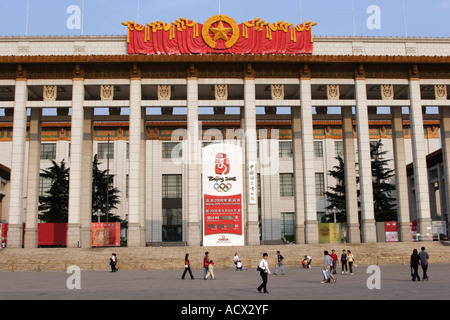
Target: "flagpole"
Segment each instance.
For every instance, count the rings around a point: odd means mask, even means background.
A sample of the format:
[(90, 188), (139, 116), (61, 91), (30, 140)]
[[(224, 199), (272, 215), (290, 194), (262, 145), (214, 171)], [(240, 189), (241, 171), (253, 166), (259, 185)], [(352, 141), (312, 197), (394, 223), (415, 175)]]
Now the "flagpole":
[(140, 23), (140, 0), (138, 0), (137, 16), (137, 21), (139, 25)]
[(405, 0), (403, 0), (403, 11), (404, 19), (405, 33), (405, 37), (409, 36), (407, 34), (407, 26), (406, 15)]
[(354, 0), (352, 0), (352, 11), (353, 27), (353, 36), (356, 37), (356, 29), (355, 22), (354, 7)]
[(304, 22), (303, 21), (302, 16), (302, 2), (303, 1), (299, 0), (300, 10), (300, 23)]
[(221, 0), (219, 0), (219, 16), (221, 13)]
[(82, 2), (82, 6), (81, 21), (81, 35), (85, 34), (84, 33), (84, 13), (85, 1), (83, 0)]
[(28, 32), (29, 16), (29, 0), (27, 0), (27, 6), (26, 21), (26, 36), (28, 36)]

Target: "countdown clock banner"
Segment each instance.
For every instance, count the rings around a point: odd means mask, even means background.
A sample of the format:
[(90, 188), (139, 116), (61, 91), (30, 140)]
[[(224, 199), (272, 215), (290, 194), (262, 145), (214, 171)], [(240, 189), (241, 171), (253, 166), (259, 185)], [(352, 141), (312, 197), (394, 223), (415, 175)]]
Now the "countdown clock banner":
[(228, 246), (244, 245), (242, 192), (243, 188), (242, 148), (233, 144), (221, 143), (215, 143), (204, 147), (202, 151), (203, 155), (202, 169), (203, 201), (203, 246)]

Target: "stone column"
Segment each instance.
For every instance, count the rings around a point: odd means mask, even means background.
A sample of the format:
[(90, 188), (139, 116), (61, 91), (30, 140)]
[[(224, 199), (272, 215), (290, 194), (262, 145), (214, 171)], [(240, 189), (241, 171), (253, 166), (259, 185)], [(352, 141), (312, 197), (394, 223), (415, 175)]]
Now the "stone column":
[(341, 107), (342, 113), (342, 123), (343, 137), (345, 184), (346, 205), (347, 225), (347, 234), (348, 238), (347, 241), (351, 243), (360, 243), (361, 237), (359, 227), (358, 207), (357, 188), (356, 176), (355, 159), (353, 124), (352, 107), (350, 106)]
[[(443, 160), (445, 180), (446, 202), (446, 209), (441, 211), (446, 212), (448, 220), (450, 217), (450, 172), (450, 109), (447, 105), (443, 107), (440, 107), (441, 118), (440, 127), (441, 131), (442, 149)], [(447, 219), (447, 224), (449, 222)]]
[(305, 227), (304, 200), (303, 177), (302, 143), (301, 130), (300, 107), (291, 107), (291, 118), (292, 134), (293, 156), (294, 185), (295, 225), (295, 238), (297, 244), (305, 244)]
[(410, 214), (409, 209), (408, 190), (406, 166), (405, 154), (404, 137), (402, 113), (402, 107), (391, 107), (392, 123), (392, 131), (394, 162), (396, 185), (397, 211), (398, 228), (400, 241), (406, 242), (411, 240)]
[(357, 139), (358, 145), (359, 172), (361, 212), (361, 240), (366, 243), (376, 242), (376, 231), (374, 215), (372, 178), (371, 161), (369, 133), (368, 114), (367, 102), (366, 83), (365, 79), (357, 78), (355, 82), (356, 112)]
[(244, 80), (244, 123), (245, 145), (245, 169), (243, 172), (245, 181), (247, 181), (244, 185), (246, 186), (244, 190), (245, 199), (244, 204), (245, 204), (246, 220), (245, 232), (246, 236), (246, 245), (260, 245), (259, 237), (258, 206), (257, 201), (254, 205), (249, 203), (248, 194), (249, 161), (254, 161), (255, 165), (257, 161), (257, 137), (256, 128), (255, 81), (254, 77), (246, 77)]
[(24, 79), (17, 79), (15, 89), (14, 113), (13, 122), (13, 131), (11, 169), (10, 194), (10, 209), (8, 223), (7, 246), (11, 248), (22, 248), (23, 218), (23, 192), (25, 189), (23, 184), (24, 180), (25, 151), (27, 123), (27, 115), (26, 104), (28, 97), (27, 81)]
[(92, 173), (93, 151), (93, 128), (94, 108), (87, 108), (84, 110), (83, 131), (83, 143), (82, 166), (82, 179), (81, 186), (82, 184), (81, 197), (81, 247), (86, 248), (90, 248), (92, 245), (92, 231), (91, 227), (92, 219)]
[(200, 224), (202, 220), (201, 203), (201, 181), (200, 177), (201, 159), (201, 145), (198, 116), (198, 80), (195, 76), (187, 78), (187, 141), (182, 145), (186, 147), (183, 151), (184, 167), (183, 185), (186, 186), (185, 193), (187, 200), (186, 205), (187, 221), (187, 244), (191, 246), (197, 246), (201, 244), (202, 238), (201, 231), (202, 229)]
[(141, 143), (142, 135), (142, 119), (141, 96), (141, 78), (132, 78), (130, 81), (130, 104), (129, 127), (129, 202), (128, 225), (128, 232), (127, 247), (138, 247), (142, 245), (141, 224), (141, 215), (143, 211), (141, 199), (141, 184), (140, 179), (143, 179), (142, 174), (142, 164), (141, 155), (142, 147)]
[(68, 225), (67, 238), (67, 247), (79, 247), (81, 244), (81, 224), (82, 208), (81, 204), (83, 185), (82, 181), (83, 175), (83, 157), (84, 123), (84, 109), (83, 105), (84, 101), (84, 80), (80, 78), (73, 79), (72, 108), (71, 131), (71, 149), (70, 168), (69, 191)]
[(411, 135), (413, 156), (414, 178), (415, 190), (417, 221), (420, 235), (422, 240), (432, 240), (432, 234), (429, 198), (429, 188), (427, 170), (423, 123), (422, 106), (421, 101), (419, 80), (415, 78), (410, 78), (409, 83), (410, 113), (410, 119)]
[(145, 180), (146, 174), (146, 112), (145, 108), (142, 108), (141, 121), (141, 171), (140, 182), (141, 212), (140, 216), (141, 232), (141, 246), (144, 247), (146, 246), (146, 178)]
[(38, 245), (38, 210), (39, 200), (40, 160), (41, 138), (41, 122), (42, 108), (32, 108), (31, 111), (30, 127), (29, 132), (28, 177), (27, 192), (27, 204), (24, 248), (36, 248)]
[(301, 109), (300, 107), (301, 125), (302, 153), (303, 165), (303, 181), (304, 199), (305, 221), (305, 241), (307, 244), (318, 243), (318, 227), (316, 207), (315, 178), (314, 152), (313, 131), (312, 109), (311, 96), (311, 82), (310, 77), (302, 77), (300, 80), (300, 91)]

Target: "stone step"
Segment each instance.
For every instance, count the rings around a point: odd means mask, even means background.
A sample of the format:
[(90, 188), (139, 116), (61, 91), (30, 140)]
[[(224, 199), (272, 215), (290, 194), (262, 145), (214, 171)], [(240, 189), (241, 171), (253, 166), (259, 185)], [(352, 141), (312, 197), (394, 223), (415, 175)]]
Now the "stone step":
[(383, 264), (408, 264), (413, 249), (420, 251), (420, 247), (425, 246), (430, 256), (430, 263), (450, 263), (450, 247), (440, 242), (409, 242), (405, 243), (344, 244), (275, 245), (230, 247), (157, 247), (135, 248), (120, 247), (80, 249), (76, 248), (48, 248), (20, 249), (6, 248), (0, 251), (0, 271), (27, 271), (66, 270), (69, 265), (77, 265), (83, 270), (109, 270), (109, 257), (114, 251), (117, 255), (119, 268), (123, 270), (178, 269), (184, 269), (184, 255), (189, 252), (192, 269), (201, 269), (205, 250), (209, 252), (210, 259), (215, 260), (215, 268), (234, 268), (233, 258), (236, 251), (244, 266), (250, 269), (256, 267), (265, 251), (269, 254), (269, 268), (276, 268), (276, 251), (279, 250), (284, 257), (283, 265), (291, 267), (301, 267), (301, 261), (306, 254), (313, 258), (313, 266), (321, 266), (323, 259), (323, 251), (328, 250), (331, 254), (331, 249), (335, 249), (339, 257), (342, 249), (351, 249), (358, 265)]

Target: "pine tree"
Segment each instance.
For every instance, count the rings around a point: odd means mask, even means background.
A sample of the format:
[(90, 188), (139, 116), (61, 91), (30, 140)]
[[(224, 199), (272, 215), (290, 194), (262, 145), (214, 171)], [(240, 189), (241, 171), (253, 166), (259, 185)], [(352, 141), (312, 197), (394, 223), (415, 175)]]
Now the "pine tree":
[(331, 212), (333, 214), (329, 214), (322, 217), (322, 222), (334, 222), (334, 214), (333, 212), (335, 206), (336, 210), (336, 222), (346, 222), (346, 207), (345, 184), (345, 180), (344, 161), (341, 156), (338, 156), (334, 159), (338, 160), (338, 165), (334, 166), (333, 169), (328, 171), (328, 174), (336, 179), (336, 186), (327, 188), (331, 191), (325, 192), (326, 198), (329, 204), (326, 208), (329, 213)]
[(39, 206), (38, 208), (41, 213), (38, 216), (41, 221), (48, 223), (68, 223), (68, 210), (69, 188), (69, 168), (67, 168), (63, 159), (59, 166), (53, 159), (52, 161), (53, 166), (43, 170), (40, 174), (40, 177), (51, 180), (52, 181), (50, 189), (44, 195), (39, 197)]
[(382, 151), (383, 143), (379, 140), (372, 144), (371, 145), (371, 158), (373, 189), (374, 212), (375, 220), (379, 222), (384, 221), (397, 221), (397, 214), (394, 203), (395, 199), (391, 195), (392, 191), (396, 190), (396, 186), (390, 183), (395, 174), (394, 173), (394, 169), (389, 169), (388, 161), (391, 161), (383, 158), (388, 151)]
[[(99, 168), (100, 163), (96, 154), (93, 161), (92, 176), (92, 221), (97, 223), (98, 219), (96, 215), (99, 209), (103, 213), (108, 213), (108, 222), (121, 222), (121, 218), (110, 213), (112, 209), (116, 209), (120, 201), (119, 191), (117, 188), (113, 187), (111, 183), (108, 183), (108, 178), (111, 182), (115, 175), (108, 175), (108, 170), (101, 171)], [(100, 220), (104, 223), (106, 220), (106, 216), (102, 216)], [(107, 189), (108, 187), (108, 209), (107, 206)]]

